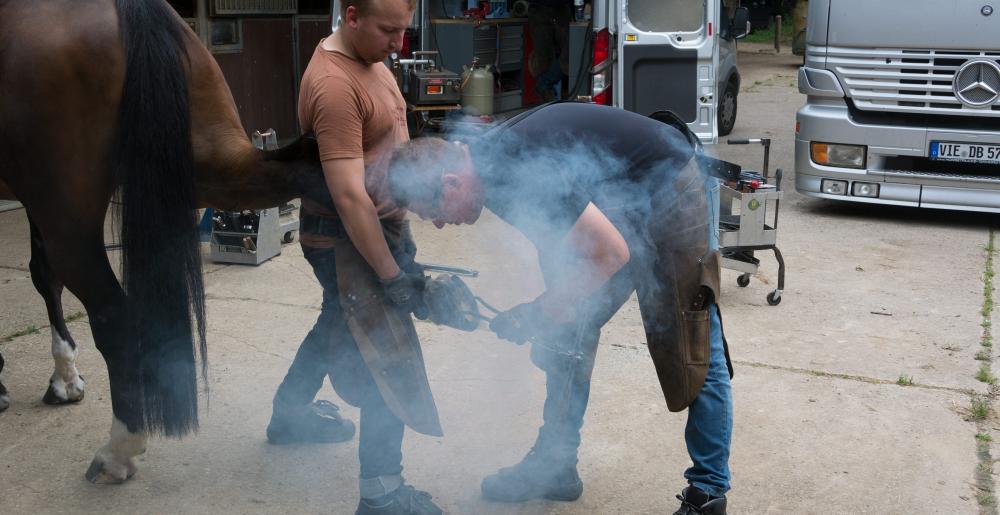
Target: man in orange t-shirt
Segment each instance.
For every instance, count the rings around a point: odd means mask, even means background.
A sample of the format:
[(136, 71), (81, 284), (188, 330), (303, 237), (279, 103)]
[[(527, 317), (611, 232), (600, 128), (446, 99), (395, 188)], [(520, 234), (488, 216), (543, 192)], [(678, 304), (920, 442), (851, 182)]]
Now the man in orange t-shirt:
[(315, 134), (332, 207), (303, 199), (300, 236), (303, 251), (324, 290), (321, 314), (302, 344), (276, 395), (267, 437), (272, 443), (342, 441), (353, 437), (354, 425), (338, 416), (335, 405), (321, 401), (310, 404), (327, 375), (339, 396), (361, 410), (359, 453), (361, 498), (357, 514), (441, 514), (429, 495), (403, 483), (401, 447), (405, 424), (422, 433), (440, 436), (441, 431), (410, 312), (417, 311), (424, 279), (413, 260), (416, 250), (404, 219), (405, 211), (395, 206), (387, 193), (386, 164), (394, 147), (408, 140), (405, 104), (392, 73), (382, 63), (390, 53), (398, 51), (415, 9), (416, 0), (343, 0), (341, 10), (342, 26), (318, 44), (302, 79), (298, 110), (302, 132)]

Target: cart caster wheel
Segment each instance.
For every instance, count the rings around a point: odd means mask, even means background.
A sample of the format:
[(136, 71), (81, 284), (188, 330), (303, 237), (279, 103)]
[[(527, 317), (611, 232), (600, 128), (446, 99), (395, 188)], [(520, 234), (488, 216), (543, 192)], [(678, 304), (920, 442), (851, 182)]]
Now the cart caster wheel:
[(746, 287), (749, 285), (750, 281), (750, 275), (748, 274), (740, 274), (742, 275), (738, 276), (736, 282), (739, 287)]
[(282, 239), (283, 243), (291, 243), (295, 240), (295, 236), (293, 231), (289, 231), (285, 233), (284, 234)]
[(781, 301), (781, 296), (776, 291), (772, 291), (772, 292), (768, 294), (766, 298), (769, 305), (773, 306), (778, 305)]

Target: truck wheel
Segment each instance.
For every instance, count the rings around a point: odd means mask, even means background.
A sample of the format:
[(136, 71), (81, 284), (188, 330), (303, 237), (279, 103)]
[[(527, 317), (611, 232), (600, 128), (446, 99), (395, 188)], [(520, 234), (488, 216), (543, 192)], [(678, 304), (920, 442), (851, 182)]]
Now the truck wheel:
[(719, 136), (725, 136), (731, 133), (735, 125), (737, 110), (737, 94), (736, 85), (731, 82), (726, 85), (725, 89), (719, 100), (717, 111)]

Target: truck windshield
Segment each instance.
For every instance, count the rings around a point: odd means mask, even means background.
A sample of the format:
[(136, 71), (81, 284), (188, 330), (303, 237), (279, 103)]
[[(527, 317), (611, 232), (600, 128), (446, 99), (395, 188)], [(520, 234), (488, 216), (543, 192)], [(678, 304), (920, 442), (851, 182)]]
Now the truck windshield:
[(706, 8), (705, 1), (679, 0), (630, 0), (627, 5), (627, 13), (629, 21), (635, 28), (645, 32), (694, 32), (699, 30), (703, 27), (706, 14)]

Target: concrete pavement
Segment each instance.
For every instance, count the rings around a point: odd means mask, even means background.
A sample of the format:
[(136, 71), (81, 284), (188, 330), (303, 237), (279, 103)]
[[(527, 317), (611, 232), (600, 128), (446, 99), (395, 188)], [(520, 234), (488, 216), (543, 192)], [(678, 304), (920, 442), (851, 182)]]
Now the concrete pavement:
[[(735, 286), (736, 272), (724, 271), (722, 308), (735, 366), (736, 423), (731, 464), (734, 476), (729, 513), (979, 513), (993, 483), (992, 459), (977, 447), (977, 433), (999, 438), (994, 417), (974, 421), (969, 411), (971, 393), (987, 393), (989, 386), (975, 379), (983, 331), (984, 274), (993, 216), (841, 205), (801, 197), (793, 191), (792, 143), (795, 110), (804, 102), (795, 87), (797, 57), (744, 50), (739, 59), (745, 75), (735, 136), (774, 137), (772, 165), (786, 170), (778, 239), (789, 270), (782, 304), (768, 307), (765, 297), (777, 281), (774, 260), (761, 253), (762, 270), (746, 289)], [(40, 404), (52, 366), (47, 329), (4, 341), (3, 336), (46, 325), (45, 310), (27, 275), (27, 227), (23, 211), (0, 214), (0, 350), (8, 361), (1, 378), (11, 391), (13, 406), (0, 415), (0, 513), (352, 513), (356, 503), (357, 441), (336, 445), (273, 447), (263, 441), (272, 394), (317, 314), (321, 292), (297, 246), (285, 246), (282, 255), (258, 267), (207, 265), (211, 397), (198, 434), (183, 440), (151, 440), (137, 475), (124, 486), (94, 487), (82, 478), (94, 451), (105, 442), (111, 419), (106, 373), (84, 318), (69, 324), (82, 349), (78, 365), (88, 384), (87, 398), (80, 404), (55, 408)], [(647, 352), (634, 299), (605, 328), (584, 432), (580, 469), (586, 490), (579, 502), (508, 505), (484, 502), (479, 495), (479, 478), (520, 459), (532, 443), (541, 415), (544, 376), (528, 362), (527, 349), (496, 340), (489, 332), (463, 333), (418, 322), (446, 436), (439, 439), (406, 433), (404, 473), (416, 487), (430, 491), (447, 512), (467, 514), (596, 513), (670, 513), (688, 462), (682, 439), (685, 415), (667, 413)], [(527, 241), (488, 214), (478, 226), (438, 230), (421, 222), (414, 226), (422, 260), (472, 267), (483, 273), (469, 285), (502, 308), (539, 293), (539, 274)], [(719, 146), (710, 150), (747, 167), (760, 166), (759, 148)], [(354, 421), (358, 414), (326, 387), (320, 396), (336, 401)], [(83, 310), (67, 293), (67, 314)], [(897, 385), (900, 376), (912, 378), (913, 386)]]

